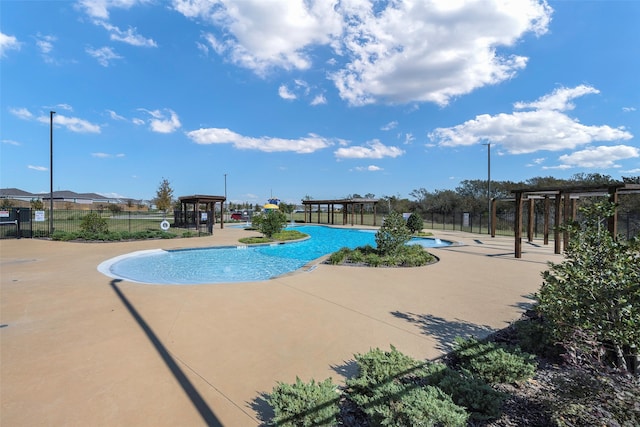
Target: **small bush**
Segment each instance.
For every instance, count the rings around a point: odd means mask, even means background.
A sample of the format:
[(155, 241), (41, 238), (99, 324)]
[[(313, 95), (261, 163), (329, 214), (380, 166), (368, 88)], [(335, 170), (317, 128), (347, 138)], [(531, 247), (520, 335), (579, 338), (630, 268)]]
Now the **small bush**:
[(450, 397), (437, 387), (429, 386), (420, 387), (415, 384), (394, 382), (383, 385), (376, 395), (368, 399), (362, 396), (356, 397), (355, 401), (369, 418), (371, 426), (441, 426), (462, 427), (467, 425), (468, 415), (465, 409), (455, 404)]
[(416, 213), (412, 213), (407, 220), (406, 227), (414, 234), (420, 232), (424, 227), (424, 222), (421, 216), (417, 215)]
[(107, 221), (98, 214), (94, 212), (92, 212), (86, 215), (85, 215), (81, 222), (80, 227), (81, 230), (86, 233), (108, 233), (108, 226)]
[(420, 379), (428, 375), (425, 364), (399, 352), (395, 347), (391, 346), (391, 352), (374, 349), (365, 354), (355, 356), (359, 369), (358, 377), (347, 380), (348, 396), (369, 418), (371, 425), (386, 425), (399, 426), (432, 425), (465, 426), (468, 416), (463, 408), (454, 404), (450, 397), (436, 387), (420, 385)]
[(432, 368), (435, 372), (430, 377), (429, 383), (439, 388), (445, 393), (451, 397), (454, 403), (467, 409), (470, 413), (470, 418), (477, 420), (485, 420), (498, 417), (501, 413), (501, 408), (506, 395), (495, 390), (484, 381), (475, 377), (468, 372), (454, 370), (439, 363), (434, 363)]
[(322, 382), (317, 383), (312, 379), (309, 383), (305, 383), (297, 377), (295, 384), (278, 383), (267, 400), (274, 411), (274, 425), (286, 427), (311, 426), (336, 426), (336, 419), (339, 413), (338, 397), (336, 387), (329, 378)]
[(483, 343), (474, 338), (466, 339), (456, 338), (455, 355), (459, 360), (462, 367), (490, 384), (511, 383), (531, 378), (535, 374), (536, 365), (534, 356), (521, 351), (518, 347), (511, 347), (491, 342)]
[(385, 255), (390, 255), (394, 254), (402, 248), (411, 239), (411, 233), (407, 227), (404, 218), (398, 212), (392, 211), (377, 232), (375, 237), (377, 248), (380, 254)]
[(327, 260), (329, 263), (334, 265), (342, 263), (346, 258), (351, 249), (347, 247), (344, 247), (339, 250), (333, 253), (329, 256)]

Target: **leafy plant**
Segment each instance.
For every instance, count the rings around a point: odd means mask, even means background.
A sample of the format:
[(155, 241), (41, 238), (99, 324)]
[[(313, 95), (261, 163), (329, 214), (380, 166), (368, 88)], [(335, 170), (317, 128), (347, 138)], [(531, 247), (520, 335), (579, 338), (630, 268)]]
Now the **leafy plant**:
[(474, 338), (465, 339), (458, 337), (455, 341), (455, 355), (459, 360), (460, 366), (490, 384), (511, 383), (531, 378), (534, 374), (537, 366), (533, 355), (523, 352), (517, 347), (512, 347), (492, 342), (483, 343)]
[(571, 347), (571, 336), (593, 335), (600, 344), (610, 348), (618, 367), (628, 369), (625, 353), (637, 358), (640, 345), (640, 272), (640, 241), (637, 237), (629, 241), (616, 241), (603, 225), (603, 221), (614, 213), (615, 205), (604, 202), (580, 209), (584, 216), (582, 223), (575, 223), (565, 226), (572, 236), (565, 253), (565, 261), (558, 264), (550, 263), (550, 268), (543, 273), (544, 282), (538, 295), (538, 309), (551, 325), (553, 337)]
[(415, 213), (412, 213), (407, 220), (406, 225), (409, 230), (414, 234), (421, 231), (424, 227), (424, 222), (422, 218), (422, 217)]
[(383, 255), (395, 254), (411, 239), (411, 233), (407, 227), (404, 218), (398, 212), (392, 211), (387, 217), (381, 227), (376, 233), (375, 239), (378, 251)]
[(252, 217), (252, 225), (266, 237), (271, 239), (274, 234), (281, 232), (286, 225), (287, 221), (286, 215), (278, 210), (274, 209), (257, 214)]
[(336, 426), (336, 418), (339, 413), (338, 397), (336, 387), (329, 378), (317, 383), (312, 379), (309, 383), (305, 383), (297, 377), (295, 384), (278, 383), (269, 396), (268, 401), (274, 412), (274, 425), (286, 427), (311, 426)]
[(441, 363), (432, 363), (429, 369), (434, 372), (428, 377), (429, 384), (436, 386), (452, 398), (453, 402), (458, 405), (466, 408), (470, 414), (470, 418), (476, 420), (485, 420), (495, 418), (499, 416), (501, 412), (501, 407), (506, 396), (502, 393), (495, 390), (484, 381), (479, 378), (474, 377), (470, 372), (464, 370), (458, 371), (450, 368)]
[(436, 387), (430, 385), (422, 386), (419, 379), (428, 375), (425, 363), (404, 354), (391, 345), (391, 351), (383, 351), (377, 348), (366, 353), (354, 355), (359, 368), (358, 377), (347, 380), (348, 396), (369, 418), (372, 425), (407, 426), (423, 425), (428, 426), (439, 425), (464, 426), (469, 416), (463, 408), (455, 404), (449, 396)]
[(80, 227), (81, 230), (86, 233), (108, 233), (108, 225), (106, 219), (102, 218), (99, 214), (94, 212), (91, 212), (84, 216), (81, 222)]

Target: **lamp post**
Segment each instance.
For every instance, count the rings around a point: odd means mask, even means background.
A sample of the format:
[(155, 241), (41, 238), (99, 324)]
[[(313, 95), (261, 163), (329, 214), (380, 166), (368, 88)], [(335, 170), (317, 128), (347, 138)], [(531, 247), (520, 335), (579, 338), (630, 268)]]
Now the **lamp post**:
[(53, 115), (57, 112), (53, 111), (50, 111), (50, 201), (49, 224), (49, 231), (50, 237), (53, 233), (54, 228), (53, 215)]
[[(225, 201), (223, 205), (223, 212), (225, 209), (225, 205), (227, 205), (227, 200), (226, 202), (227, 194), (227, 173), (225, 173), (224, 176), (224, 193)], [(223, 217), (223, 219), (225, 214), (224, 212), (222, 213)]]
[(491, 234), (491, 189), (491, 143), (486, 143), (482, 145), (487, 146), (487, 171), (488, 175), (487, 184), (488, 212), (488, 234)]

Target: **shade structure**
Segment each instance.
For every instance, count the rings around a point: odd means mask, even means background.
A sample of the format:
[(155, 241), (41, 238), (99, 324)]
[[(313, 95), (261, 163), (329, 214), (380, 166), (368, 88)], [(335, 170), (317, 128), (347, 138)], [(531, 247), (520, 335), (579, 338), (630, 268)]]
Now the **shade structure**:
[(268, 203), (270, 204), (266, 204), (262, 207), (265, 209), (279, 209), (279, 206), (274, 204), (272, 204)]

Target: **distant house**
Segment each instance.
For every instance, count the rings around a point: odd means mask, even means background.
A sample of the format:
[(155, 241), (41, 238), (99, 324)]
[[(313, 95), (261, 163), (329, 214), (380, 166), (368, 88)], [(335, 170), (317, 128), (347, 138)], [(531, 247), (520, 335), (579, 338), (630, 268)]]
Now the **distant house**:
[[(81, 204), (104, 204), (121, 203), (119, 199), (106, 197), (96, 193), (79, 193), (64, 190), (66, 191), (54, 191), (52, 195), (54, 203), (60, 203), (67, 202)], [(5, 188), (0, 190), (0, 199), (10, 199), (30, 202), (32, 200), (42, 200), (45, 204), (49, 202), (51, 198), (51, 193), (32, 193), (22, 190), (14, 188)]]

